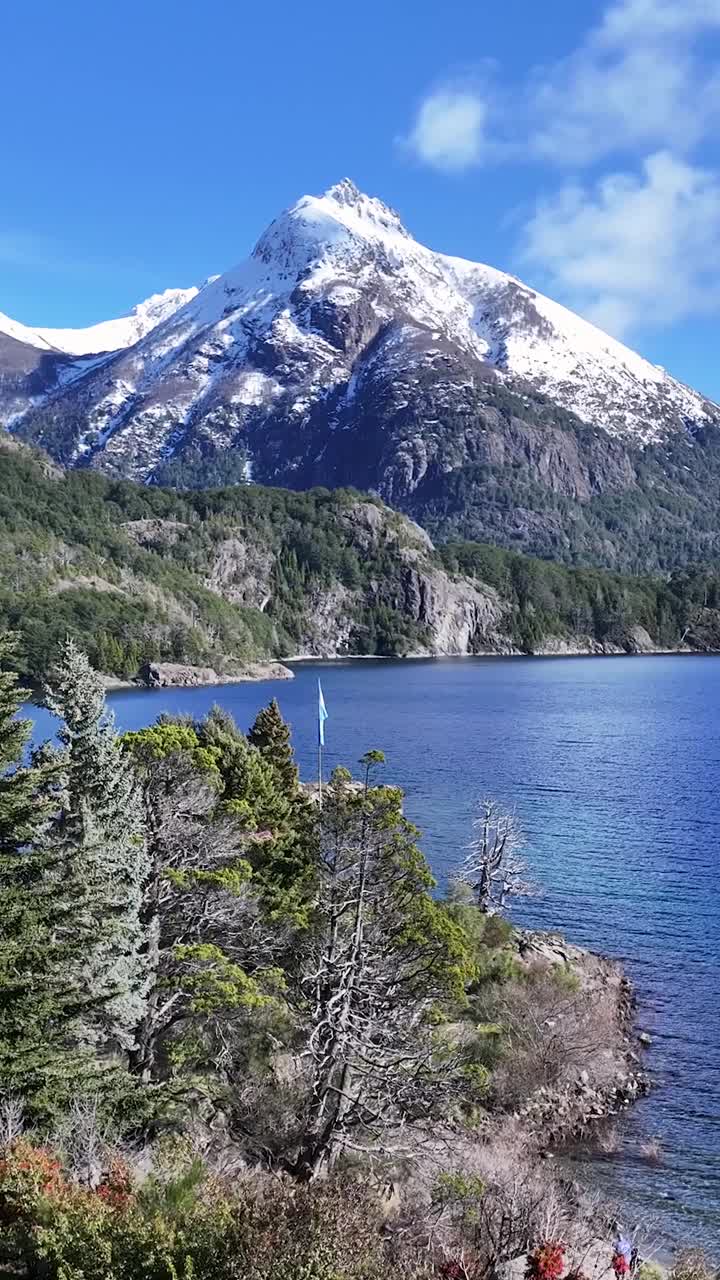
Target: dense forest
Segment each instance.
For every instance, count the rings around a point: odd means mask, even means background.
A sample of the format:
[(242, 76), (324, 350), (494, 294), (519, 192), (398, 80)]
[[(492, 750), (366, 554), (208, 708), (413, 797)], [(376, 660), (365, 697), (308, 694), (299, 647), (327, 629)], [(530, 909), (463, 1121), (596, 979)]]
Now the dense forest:
[[(29, 724), (16, 717), (23, 695), (11, 671), (13, 639), (5, 637), (0, 664), (0, 1269), (34, 1280), (490, 1280), (508, 1260), (527, 1254), (527, 1274), (537, 1280), (576, 1276), (591, 1241), (612, 1258), (608, 1217), (541, 1158), (548, 1145), (623, 1104), (639, 1087), (622, 1007), (623, 982), (611, 964), (517, 932), (502, 916), (513, 895), (530, 892), (522, 832), (513, 816), (486, 800), (446, 893), (439, 896), (398, 789), (382, 781), (383, 753), (369, 749), (356, 772), (336, 770), (320, 798), (299, 783), (289, 730), (273, 702), (245, 733), (218, 707), (201, 720), (163, 717), (150, 727), (120, 737), (105, 706), (102, 682), (72, 640), (64, 641), (43, 684), (45, 703), (60, 719), (59, 741), (28, 752)], [(698, 1258), (676, 1280), (710, 1280)]]
[[(491, 438), (497, 432), (503, 448), (483, 450), (440, 473), (432, 469), (402, 506), (438, 540), (475, 538), (570, 565), (595, 565), (616, 569), (626, 574), (668, 573), (677, 568), (719, 558), (717, 497), (720, 477), (720, 434), (714, 426), (680, 431), (644, 448), (631, 447), (598, 427), (590, 427), (556, 406), (535, 396), (528, 403), (507, 388), (492, 384), (482, 391), (499, 415), (490, 429)], [(443, 419), (443, 432), (460, 450), (468, 428), (468, 417), (447, 413)]]
[(717, 608), (720, 600), (720, 573), (714, 568), (686, 570), (661, 578), (634, 578), (591, 568), (569, 568), (479, 543), (452, 543), (435, 549), (422, 530), (375, 499), (348, 490), (296, 492), (245, 485), (215, 490), (182, 492), (116, 481), (90, 471), (61, 472), (46, 459), (7, 440), (0, 449), (0, 624), (18, 633), (17, 663), (24, 676), (38, 678), (60, 640), (69, 635), (85, 646), (96, 669), (130, 677), (148, 660), (184, 661), (224, 668), (239, 660), (287, 656), (302, 651), (348, 654), (440, 653), (448, 644), (441, 627), (455, 600), (459, 615), (476, 619), (456, 639), (455, 652), (536, 652), (563, 638), (579, 647), (635, 648), (632, 628), (642, 626), (654, 647), (720, 648)]

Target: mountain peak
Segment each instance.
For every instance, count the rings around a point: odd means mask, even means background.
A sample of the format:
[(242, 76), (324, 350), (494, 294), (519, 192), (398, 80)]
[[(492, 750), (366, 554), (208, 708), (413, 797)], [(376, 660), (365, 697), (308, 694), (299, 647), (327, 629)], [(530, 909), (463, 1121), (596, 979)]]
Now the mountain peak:
[[(612, 435), (640, 446), (718, 419), (718, 409), (594, 327), (511, 276), (486, 265), (436, 253), (413, 238), (392, 209), (345, 177), (321, 194), (304, 196), (278, 216), (261, 236), (251, 258), (197, 290), (168, 291), (144, 301), (129, 316), (83, 331), (42, 330), (34, 339), (59, 351), (90, 354), (85, 364), (46, 360), (56, 381), (43, 392), (65, 416), (72, 441), (66, 456), (141, 477), (156, 476), (169, 458), (198, 457), (213, 450), (248, 449), (255, 478), (344, 482), (352, 474), (330, 461), (345, 430), (371, 431), (364, 425), (386, 405), (388, 440), (409, 418), (414, 433), (395, 469), (417, 484), (415, 456), (427, 455), (418, 472), (431, 465), (436, 431), (446, 439), (460, 422), (477, 423), (489, 386), (548, 401)], [(35, 383), (5, 397), (5, 416), (31, 424), (39, 401)], [(312, 457), (301, 457), (305, 426), (319, 433)], [(400, 483), (363, 470), (364, 484), (372, 488)], [(97, 353), (131, 347), (128, 358), (105, 361)], [(46, 430), (38, 416), (38, 440)]]
[(398, 214), (381, 200), (363, 193), (352, 180), (345, 178), (319, 196), (306, 195), (273, 221), (257, 242), (252, 256), (268, 265), (273, 262), (284, 275), (303, 272), (310, 263), (328, 252), (353, 253), (361, 244), (397, 241), (398, 237), (409, 243), (412, 239), (402, 223)]
[(361, 191), (351, 179), (345, 178), (326, 191), (322, 197), (317, 198), (317, 203), (328, 206), (349, 228), (357, 233), (372, 234), (385, 233), (400, 234), (409, 239), (409, 234), (404, 226), (398, 213), (378, 197), (369, 195)]
[(327, 189), (324, 194), (324, 198), (330, 199), (348, 205), (355, 205), (364, 198), (363, 194), (352, 179), (345, 177), (338, 182)]

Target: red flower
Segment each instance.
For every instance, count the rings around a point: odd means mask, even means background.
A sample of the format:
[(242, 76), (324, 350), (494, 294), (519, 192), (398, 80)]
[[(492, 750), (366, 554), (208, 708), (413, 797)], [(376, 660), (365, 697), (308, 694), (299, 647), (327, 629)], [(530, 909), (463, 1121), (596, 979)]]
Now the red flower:
[(463, 1265), (459, 1262), (454, 1260), (449, 1260), (441, 1265), (439, 1269), (439, 1273), (443, 1280), (467, 1280), (467, 1272)]
[(525, 1274), (527, 1280), (561, 1280), (564, 1268), (566, 1246), (560, 1241), (547, 1241), (537, 1247), (528, 1255)]
[(132, 1179), (128, 1168), (122, 1161), (115, 1161), (103, 1177), (96, 1189), (96, 1195), (111, 1208), (117, 1210), (122, 1210), (126, 1208), (132, 1199), (133, 1191)]

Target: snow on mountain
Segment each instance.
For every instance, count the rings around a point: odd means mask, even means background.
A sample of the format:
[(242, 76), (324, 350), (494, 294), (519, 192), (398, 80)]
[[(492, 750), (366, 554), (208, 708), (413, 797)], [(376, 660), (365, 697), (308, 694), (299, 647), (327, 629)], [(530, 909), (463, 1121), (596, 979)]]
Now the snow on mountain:
[(14, 340), (39, 349), (50, 351), (55, 349), (50, 342), (37, 331), (14, 320), (0, 311), (0, 333)]
[[(150, 478), (170, 459), (200, 458), (218, 450), (244, 452), (258, 477), (288, 483), (288, 477), (318, 476), (323, 483), (334, 478), (321, 470), (329, 431), (353, 429), (360, 441), (371, 414), (388, 426), (402, 413), (427, 414), (427, 428), (418, 421), (410, 451), (429, 458), (427, 432), (490, 379), (520, 395), (538, 394), (620, 439), (642, 446), (688, 426), (718, 420), (716, 407), (598, 329), (511, 276), (487, 266), (435, 253), (414, 240), (393, 210), (344, 180), (319, 197), (305, 196), (266, 229), (248, 260), (196, 290), (170, 290), (141, 304), (127, 317), (83, 330), (37, 330), (41, 341), (68, 352), (116, 351), (52, 394), (47, 406), (53, 417), (53, 441), (63, 438), (62, 461), (86, 462), (138, 478)], [(32, 410), (28, 415), (28, 433), (43, 444), (45, 428), (33, 432)], [(413, 485), (429, 463), (413, 460)]]
[(195, 286), (187, 289), (168, 289), (161, 293), (153, 295), (135, 306), (128, 314), (116, 319), (102, 322), (85, 328), (39, 328), (34, 331), (41, 342), (52, 348), (69, 354), (80, 355), (108, 352), (132, 346), (194, 297), (199, 292)]

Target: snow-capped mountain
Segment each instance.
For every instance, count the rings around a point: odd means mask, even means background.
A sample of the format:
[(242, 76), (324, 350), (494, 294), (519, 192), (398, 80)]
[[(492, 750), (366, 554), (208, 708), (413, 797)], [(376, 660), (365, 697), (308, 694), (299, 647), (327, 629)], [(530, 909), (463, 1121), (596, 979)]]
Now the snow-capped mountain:
[(40, 349), (75, 355), (106, 353), (132, 346), (194, 297), (199, 291), (196, 286), (185, 289), (168, 289), (147, 299), (133, 307), (129, 313), (116, 319), (102, 322), (83, 328), (32, 328), (19, 323), (0, 312), (0, 333)]
[(15, 321), (0, 311), (0, 335), (18, 342), (41, 350), (50, 351), (54, 350), (52, 344), (37, 331), (19, 322)]
[(435, 253), (414, 240), (393, 210), (344, 180), (319, 197), (305, 196), (266, 229), (249, 259), (197, 290), (171, 291), (137, 307), (131, 316), (83, 331), (36, 330), (38, 341), (65, 352), (96, 352), (105, 345), (123, 348), (84, 365), (64, 362), (52, 386), (30, 395), (24, 411), (18, 409), (17, 385), (12, 404), (13, 425), (71, 465), (90, 465), (135, 478), (205, 483), (245, 476), (290, 486), (349, 483), (377, 489), (390, 500), (407, 507), (422, 488), (425, 502), (443, 500), (450, 482), (471, 467), (525, 467), (549, 490), (583, 500), (610, 485), (630, 487), (634, 465), (627, 452), (720, 423), (720, 409), (623, 345), (515, 278), (488, 266)]

